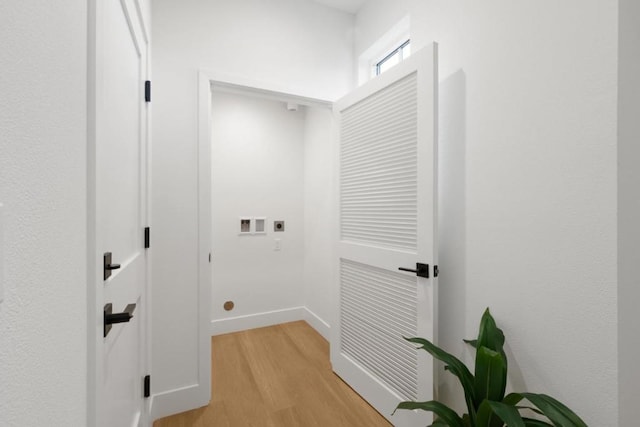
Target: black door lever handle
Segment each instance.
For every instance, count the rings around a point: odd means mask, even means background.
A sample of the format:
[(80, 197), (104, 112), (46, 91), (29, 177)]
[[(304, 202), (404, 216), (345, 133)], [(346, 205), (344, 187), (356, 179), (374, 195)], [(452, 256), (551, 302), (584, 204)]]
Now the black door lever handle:
[(112, 324), (122, 323), (126, 323), (130, 321), (133, 317), (133, 313), (136, 307), (136, 304), (128, 304), (123, 312), (119, 313), (113, 313), (112, 311), (113, 307), (111, 303), (109, 303), (104, 306), (104, 319), (103, 336), (106, 337), (112, 328)]
[(401, 267), (397, 270), (409, 272), (416, 273), (416, 276), (425, 278), (429, 278), (429, 266), (428, 264), (416, 263), (416, 268), (414, 269), (405, 268)]
[(129, 322), (133, 315), (126, 311), (125, 312), (119, 313), (109, 314), (105, 316), (105, 324), (110, 325), (108, 324), (124, 323)]

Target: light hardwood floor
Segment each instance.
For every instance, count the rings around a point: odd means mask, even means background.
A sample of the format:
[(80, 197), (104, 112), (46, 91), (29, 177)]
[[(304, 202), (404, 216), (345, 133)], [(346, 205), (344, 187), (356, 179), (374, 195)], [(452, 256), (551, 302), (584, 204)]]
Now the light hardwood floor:
[(155, 421), (154, 427), (308, 427), (371, 427), (391, 425), (331, 371), (328, 343), (304, 321), (300, 321), (276, 326), (212, 337), (212, 400), (209, 406)]

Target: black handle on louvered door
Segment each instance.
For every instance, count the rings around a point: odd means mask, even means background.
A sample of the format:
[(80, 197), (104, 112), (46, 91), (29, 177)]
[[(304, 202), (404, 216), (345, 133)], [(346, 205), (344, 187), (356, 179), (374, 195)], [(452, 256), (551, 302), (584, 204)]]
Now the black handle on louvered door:
[(402, 267), (399, 267), (398, 270), (403, 271), (409, 272), (416, 273), (416, 276), (425, 278), (429, 278), (429, 265), (427, 264), (420, 263), (416, 263), (416, 267), (415, 269), (411, 269)]

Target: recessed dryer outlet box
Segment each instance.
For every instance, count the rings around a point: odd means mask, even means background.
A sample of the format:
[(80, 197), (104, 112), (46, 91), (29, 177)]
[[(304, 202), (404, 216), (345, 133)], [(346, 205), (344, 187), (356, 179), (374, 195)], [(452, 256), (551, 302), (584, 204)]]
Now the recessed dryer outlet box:
[(285, 222), (283, 221), (274, 221), (274, 231), (277, 232), (284, 232), (285, 230)]

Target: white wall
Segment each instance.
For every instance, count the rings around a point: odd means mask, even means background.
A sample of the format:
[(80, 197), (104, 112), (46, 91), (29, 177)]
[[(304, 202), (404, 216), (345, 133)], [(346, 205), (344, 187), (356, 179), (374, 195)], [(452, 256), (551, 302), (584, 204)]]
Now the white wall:
[(327, 108), (308, 108), (306, 116), (304, 134), (305, 143), (304, 162), (304, 287), (304, 301), (308, 314), (307, 321), (328, 340), (329, 330), (329, 322), (331, 318), (332, 295), (330, 291), (333, 287), (335, 262), (333, 251), (335, 232), (331, 224), (335, 214), (334, 209), (333, 187), (335, 171), (334, 166), (335, 160), (332, 141), (334, 124), (332, 111)]
[(156, 0), (152, 11), (154, 48), (153, 57), (154, 82), (153, 107), (153, 235), (154, 247), (153, 270), (153, 355), (153, 393), (167, 392), (197, 383), (198, 304), (197, 275), (197, 70), (205, 69), (237, 79), (256, 81), (273, 89), (321, 99), (335, 99), (348, 90), (353, 80), (352, 53), (352, 33), (353, 15), (339, 12), (310, 1), (290, 0), (248, 0), (228, 2), (199, 0), (182, 1)]
[[(373, 0), (356, 17), (356, 56), (407, 12), (411, 14), (412, 50), (437, 40), (440, 54), (441, 197), (440, 260), (440, 345), (469, 360), (472, 354), (460, 340), (475, 336), (482, 311), (488, 305), (507, 336), (512, 388), (552, 394), (576, 410), (590, 425), (617, 426), (617, 348), (616, 193), (617, 1), (611, 0), (520, 2), (497, 1)], [(448, 402), (461, 406), (460, 389), (450, 375), (442, 373), (439, 394)]]
[[(270, 318), (267, 312), (296, 309), (304, 305), (303, 282), (304, 216), (303, 179), (305, 108), (301, 107), (296, 111), (288, 111), (284, 102), (256, 98), (248, 95), (231, 94), (214, 91), (212, 105), (212, 171), (213, 263), (212, 309), (213, 333), (224, 333), (243, 329), (248, 319), (238, 322), (232, 318), (249, 315), (259, 325), (259, 318)], [(266, 217), (266, 234), (240, 235), (240, 216)], [(285, 232), (274, 232), (274, 220), (285, 220)], [(233, 311), (224, 311), (223, 306), (228, 299), (236, 303)], [(280, 250), (275, 250), (275, 239), (280, 239)]]
[[(214, 91), (212, 106), (213, 256), (212, 335), (305, 318), (323, 335), (328, 336), (330, 314), (333, 260), (332, 255), (332, 204), (333, 160), (332, 145), (333, 115), (330, 108), (318, 106), (300, 106), (297, 112), (287, 110), (284, 102), (258, 98), (251, 95)], [(238, 235), (238, 219), (242, 216), (267, 216), (266, 235)], [(285, 233), (273, 232), (273, 220), (285, 220)], [(234, 311), (224, 311), (223, 306), (229, 299), (236, 304)], [(281, 250), (275, 251), (275, 239), (281, 240)]]
[(637, 363), (640, 358), (640, 335), (637, 328), (639, 316), (637, 303), (640, 299), (640, 287), (638, 287), (638, 267), (640, 263), (640, 252), (637, 247), (640, 240), (640, 227), (637, 222), (640, 217), (640, 200), (638, 183), (640, 183), (640, 144), (640, 86), (637, 78), (640, 74), (640, 5), (636, 0), (621, 0), (620, 5), (619, 71), (618, 104), (619, 111), (618, 128), (618, 207), (619, 215), (618, 238), (618, 297), (619, 301), (618, 324), (618, 367), (619, 425), (624, 426), (637, 424), (637, 408), (640, 397), (640, 371), (637, 367)]
[(5, 300), (0, 306), (0, 425), (9, 427), (54, 426), (87, 426), (87, 331), (86, 211), (87, 2), (68, 2), (32, 1), (30, 2), (0, 2), (0, 70), (0, 202), (5, 204), (5, 237), (3, 242), (5, 257)]

